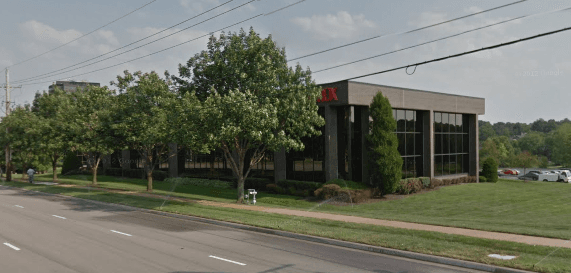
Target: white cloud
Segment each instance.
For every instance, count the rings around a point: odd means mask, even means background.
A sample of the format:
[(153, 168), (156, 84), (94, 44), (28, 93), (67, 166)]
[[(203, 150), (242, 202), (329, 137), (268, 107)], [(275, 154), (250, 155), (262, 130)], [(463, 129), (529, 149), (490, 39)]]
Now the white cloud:
[[(73, 40), (81, 36), (81, 32), (72, 29), (68, 30), (59, 31), (52, 27), (37, 21), (33, 20), (23, 23), (20, 27), (22, 33), (30, 39), (47, 43), (60, 44), (64, 44)], [(77, 45), (75, 42), (70, 45)]]
[(355, 37), (368, 30), (376, 28), (376, 23), (366, 19), (364, 15), (352, 15), (345, 11), (341, 11), (334, 15), (330, 14), (326, 15), (313, 15), (311, 18), (307, 17), (302, 17), (294, 18), (290, 21), (299, 26), (305, 31), (311, 33), (315, 38), (324, 40), (327, 39), (349, 39)]

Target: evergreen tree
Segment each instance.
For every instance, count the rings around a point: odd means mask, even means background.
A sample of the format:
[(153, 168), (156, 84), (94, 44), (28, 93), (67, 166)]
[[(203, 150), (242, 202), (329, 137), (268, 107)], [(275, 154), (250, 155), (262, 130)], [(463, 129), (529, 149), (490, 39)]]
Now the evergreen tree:
[(397, 124), (392, 115), (392, 108), (387, 98), (383, 96), (380, 91), (374, 98), (370, 106), (370, 115), (372, 118), (372, 122), (370, 125), (370, 134), (368, 138), (370, 145), (369, 153), (371, 170), (371, 181), (372, 185), (380, 189), (382, 194), (389, 194), (394, 192), (402, 175), (402, 159), (398, 149), (398, 140), (395, 133)]

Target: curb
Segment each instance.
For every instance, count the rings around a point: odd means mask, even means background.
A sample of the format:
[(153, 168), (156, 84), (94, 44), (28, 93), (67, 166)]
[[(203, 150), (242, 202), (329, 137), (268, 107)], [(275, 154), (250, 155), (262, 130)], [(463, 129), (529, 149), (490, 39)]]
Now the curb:
[(7, 186), (1, 186), (9, 189), (32, 192), (42, 195), (53, 196), (65, 199), (72, 199), (79, 200), (101, 205), (112, 206), (127, 209), (133, 211), (141, 211), (146, 213), (181, 219), (200, 222), (215, 225), (244, 230), (291, 238), (301, 240), (365, 251), (406, 258), (446, 265), (481, 271), (497, 273), (530, 273), (531, 271), (522, 270), (491, 265), (449, 258), (430, 255), (407, 251), (369, 245), (309, 235), (299, 234), (290, 232), (251, 226), (230, 222), (216, 220), (194, 216), (159, 211), (128, 206), (126, 205), (111, 203), (56, 194), (47, 193)]

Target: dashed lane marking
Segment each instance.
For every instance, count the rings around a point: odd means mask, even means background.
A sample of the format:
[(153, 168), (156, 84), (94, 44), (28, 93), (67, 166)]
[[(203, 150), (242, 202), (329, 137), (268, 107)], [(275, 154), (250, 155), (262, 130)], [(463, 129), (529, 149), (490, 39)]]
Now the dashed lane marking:
[(211, 255), (208, 257), (212, 258), (228, 262), (236, 264), (243, 266), (247, 265), (246, 264), (230, 260), (222, 258), (215, 256)]
[(54, 217), (62, 219), (68, 219), (66, 218), (61, 216), (55, 215), (51, 215)]
[(113, 230), (111, 230), (112, 232), (120, 234), (127, 236), (131, 236), (133, 235), (129, 234), (117, 231)]
[(21, 249), (13, 245), (6, 242), (3, 244), (17, 251), (18, 251), (20, 250)]

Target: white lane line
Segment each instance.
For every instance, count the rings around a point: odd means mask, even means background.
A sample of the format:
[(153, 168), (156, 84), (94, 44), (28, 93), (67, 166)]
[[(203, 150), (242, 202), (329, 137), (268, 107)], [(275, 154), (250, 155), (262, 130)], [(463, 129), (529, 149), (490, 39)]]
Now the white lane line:
[(222, 258), (215, 256), (211, 255), (208, 257), (213, 258), (224, 261), (236, 264), (243, 266), (247, 265), (246, 264), (230, 260)]
[(132, 236), (132, 235), (125, 233), (113, 230), (111, 230), (112, 232), (124, 235), (128, 236)]
[(17, 251), (18, 251), (21, 249), (17, 247), (10, 244), (6, 242), (6, 243), (3, 244)]
[(15, 205), (15, 207), (24, 208), (24, 207), (19, 205)]
[(68, 219), (66, 218), (61, 216), (55, 215), (51, 215), (54, 217), (62, 219)]

